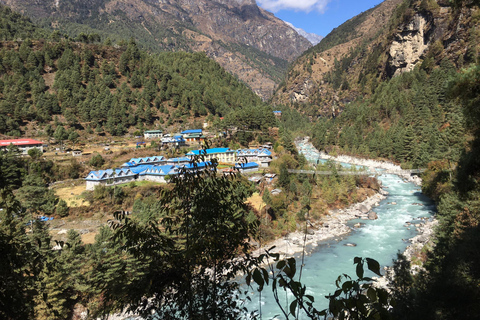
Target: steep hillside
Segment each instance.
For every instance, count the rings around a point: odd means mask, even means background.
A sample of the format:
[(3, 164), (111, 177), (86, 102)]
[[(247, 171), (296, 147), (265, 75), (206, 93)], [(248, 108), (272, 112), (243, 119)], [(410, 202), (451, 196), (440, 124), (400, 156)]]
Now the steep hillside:
[[(311, 134), (317, 147), (362, 156), (386, 158), (404, 163), (408, 167), (426, 167), (429, 162), (446, 159), (452, 163), (457, 162), (471, 136), (465, 128), (465, 120), (458, 104), (448, 99), (448, 89), (451, 79), (455, 78), (461, 69), (477, 62), (480, 42), (480, 31), (478, 27), (480, 19), (480, 8), (474, 3), (447, 4), (443, 2), (409, 0), (401, 3), (395, 10), (386, 27), (378, 31), (376, 36), (352, 48), (328, 70), (298, 73), (295, 79), (303, 79), (304, 83), (311, 83), (311, 90), (302, 94), (292, 91), (290, 99), (296, 99), (293, 105), (306, 114), (316, 118), (316, 129)], [(325, 51), (317, 53), (313, 50), (305, 54), (299, 61), (308, 57), (315, 62), (314, 55), (321, 56), (344, 45), (338, 43), (330, 49), (323, 44)], [(299, 72), (298, 63), (292, 70)]]
[[(53, 131), (65, 124), (75, 140), (83, 129), (90, 133), (95, 129), (98, 134), (121, 135), (145, 128), (175, 126), (179, 128), (193, 122), (199, 127), (207, 116), (211, 121), (226, 116), (225, 126), (230, 118), (238, 117), (246, 128), (262, 128), (275, 121), (271, 110), (246, 86), (203, 53), (167, 52), (151, 55), (141, 51), (133, 41), (120, 47), (70, 41), (53, 34), (39, 40), (35, 39), (35, 35), (45, 32), (37, 28), (28, 20), (0, 5), (0, 17), (3, 25), (11, 27), (0, 28), (0, 32), (7, 41), (2, 41), (0, 53), (0, 134), (19, 136), (26, 133), (30, 136), (41, 135), (53, 136)], [(253, 116), (249, 121), (241, 112), (248, 112)], [(14, 40), (20, 34), (29, 40)]]
[(1, 0), (0, 2), (27, 15), (42, 25), (65, 32), (74, 37), (82, 32), (87, 33), (96, 32), (117, 41), (134, 37), (142, 47), (155, 51), (203, 51), (250, 86), (256, 93), (265, 98), (270, 96), (286, 68), (288, 61), (292, 61), (311, 45), (308, 40), (301, 36), (289, 26), (270, 13), (258, 7), (254, 0), (238, 0), (234, 1), (218, 0), (165, 0), (161, 1), (141, 0), (99, 0), (91, 1), (79, 0), (45, 1), (23, 0)]
[(465, 63), (472, 62), (472, 57), (479, 35), (472, 29), (475, 25), (472, 15), (475, 9), (470, 6), (454, 7), (447, 1), (387, 0), (376, 7), (348, 21), (328, 35), (321, 43), (307, 51), (292, 65), (287, 77), (277, 91), (273, 99), (276, 104), (291, 104), (313, 117), (337, 114), (350, 102), (358, 98), (370, 96), (381, 82), (421, 65), (425, 69), (430, 69), (439, 64), (442, 59), (447, 58), (453, 62), (458, 69)]

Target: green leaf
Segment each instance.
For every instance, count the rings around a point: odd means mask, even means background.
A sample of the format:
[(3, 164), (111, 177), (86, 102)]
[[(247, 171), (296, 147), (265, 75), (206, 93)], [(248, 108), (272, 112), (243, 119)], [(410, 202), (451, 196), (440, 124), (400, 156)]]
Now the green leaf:
[(297, 305), (298, 304), (297, 300), (294, 300), (290, 305), (290, 313), (295, 316)]
[(375, 260), (370, 258), (366, 258), (367, 262), (368, 269), (376, 274), (380, 276), (382, 276), (380, 272), (380, 264)]
[(364, 273), (363, 264), (359, 263), (358, 265), (357, 263), (356, 270), (356, 274), (359, 279), (363, 278)]
[(259, 269), (255, 269), (253, 273), (253, 279), (257, 285), (258, 285), (262, 288), (263, 288), (264, 282), (262, 275)]
[(296, 270), (296, 262), (295, 258), (289, 258), (287, 261), (288, 266), (285, 268), (284, 269), (285, 274), (291, 279), (295, 276)]
[(342, 290), (345, 292), (349, 291), (352, 287), (352, 283), (351, 281), (347, 281), (343, 283), (342, 286)]
[(361, 257), (355, 257), (354, 260), (354, 264), (356, 264), (361, 263), (362, 259)]
[(375, 302), (377, 300), (377, 296), (376, 291), (374, 288), (370, 287), (367, 291), (367, 297), (369, 298), (371, 302)]
[(265, 268), (261, 268), (261, 270), (263, 274), (264, 281), (265, 281), (268, 286), (269, 283), (269, 279), (268, 272)]
[(246, 283), (249, 287), (251, 280), (251, 273), (249, 272), (246, 277)]

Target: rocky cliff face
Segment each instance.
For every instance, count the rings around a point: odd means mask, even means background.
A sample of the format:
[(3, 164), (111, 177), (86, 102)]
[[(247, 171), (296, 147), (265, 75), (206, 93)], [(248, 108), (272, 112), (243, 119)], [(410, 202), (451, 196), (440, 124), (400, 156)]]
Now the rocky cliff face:
[(293, 60), (311, 46), (310, 42), (272, 14), (258, 7), (255, 0), (43, 0), (0, 0), (4, 4), (31, 17), (35, 21), (69, 33), (84, 31), (78, 25), (87, 25), (90, 31), (97, 31), (114, 39), (134, 37), (139, 44), (151, 50), (173, 50), (204, 51), (229, 71), (235, 74), (263, 98), (269, 98), (280, 81), (288, 62)]
[(348, 21), (330, 34), (318, 45), (309, 50), (294, 62), (284, 83), (274, 94), (273, 101), (279, 104), (289, 104), (310, 115), (314, 118), (318, 116), (328, 116), (339, 113), (347, 103), (361, 97), (369, 96), (374, 92), (377, 85), (383, 81), (418, 67), (430, 70), (445, 59), (450, 60), (458, 69), (466, 63), (474, 61), (480, 37), (478, 30), (478, 22), (480, 10), (475, 4), (452, 8), (451, 2), (446, 0), (412, 0), (408, 1), (396, 0), (386, 0), (375, 8)]
[(389, 70), (393, 71), (393, 75), (397, 75), (403, 72), (411, 71), (423, 56), (431, 42), (431, 30), (433, 27), (433, 18), (429, 19), (420, 14), (415, 14), (415, 15), (408, 24), (400, 27), (400, 31), (395, 34), (389, 52)]
[[(374, 48), (365, 44), (376, 38), (381, 29), (386, 27), (390, 18), (396, 8), (403, 0), (386, 0), (378, 6), (351, 19), (333, 31), (317, 45), (309, 50), (294, 62), (290, 72), (283, 86), (278, 89), (274, 95), (273, 102), (280, 104), (294, 104), (301, 110), (313, 116), (334, 114), (343, 101), (348, 102), (354, 97), (340, 94), (338, 86), (333, 89), (327, 78), (338, 68), (348, 67), (339, 63), (342, 59), (353, 52), (357, 52), (357, 47), (364, 47), (358, 53), (365, 58)], [(361, 64), (352, 60), (351, 64), (356, 64), (358, 68)], [(344, 79), (339, 79), (340, 87)], [(304, 107), (308, 105), (309, 111)]]

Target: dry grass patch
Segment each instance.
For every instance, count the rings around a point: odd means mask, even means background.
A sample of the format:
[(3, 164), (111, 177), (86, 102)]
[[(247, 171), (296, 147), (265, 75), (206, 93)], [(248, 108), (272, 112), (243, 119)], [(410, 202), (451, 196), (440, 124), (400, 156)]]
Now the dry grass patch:
[(255, 192), (252, 196), (247, 199), (247, 203), (249, 203), (252, 207), (260, 212), (266, 204), (263, 202), (262, 197), (258, 194), (260, 193)]
[(82, 234), (81, 236), (82, 242), (85, 244), (93, 244), (95, 241), (95, 237), (97, 234), (97, 232), (88, 232), (90, 233)]
[(86, 201), (80, 197), (81, 193), (86, 190), (85, 189), (85, 185), (81, 185), (79, 186), (75, 186), (56, 189), (55, 192), (58, 197), (66, 202), (69, 207), (89, 206), (91, 204), (87, 201)]

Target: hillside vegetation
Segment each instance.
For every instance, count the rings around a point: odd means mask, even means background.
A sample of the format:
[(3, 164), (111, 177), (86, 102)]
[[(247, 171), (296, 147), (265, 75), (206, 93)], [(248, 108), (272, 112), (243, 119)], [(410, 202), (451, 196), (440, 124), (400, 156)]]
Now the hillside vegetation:
[(54, 32), (49, 38), (40, 40), (30, 39), (40, 32), (27, 20), (24, 28), (11, 29), (10, 40), (23, 31), (26, 40), (4, 42), (0, 54), (1, 58), (0, 89), (1, 93), (0, 114), (0, 133), (18, 137), (27, 130), (32, 134), (52, 136), (59, 125), (65, 124), (72, 130), (86, 130), (90, 133), (106, 133), (119, 136), (128, 132), (156, 127), (181, 126), (198, 120), (197, 124), (208, 116), (211, 121), (229, 114), (249, 110), (256, 115), (248, 121), (254, 123), (241, 123), (248, 128), (263, 129), (274, 122), (271, 110), (251, 90), (202, 53), (165, 53), (149, 55), (139, 49), (134, 41), (126, 42), (119, 48), (89, 43), (96, 40), (95, 36), (78, 37), (84, 42), (69, 41)]
[[(382, 158), (399, 163), (406, 168), (426, 168), (423, 178), (422, 191), (437, 201), (439, 226), (436, 230), (434, 243), (425, 247), (413, 261), (398, 260), (395, 264), (396, 277), (391, 294), (394, 301), (391, 319), (477, 319), (480, 311), (478, 307), (480, 277), (478, 244), (479, 212), (479, 116), (479, 78), (480, 10), (478, 1), (456, 1), (451, 3), (427, 1), (404, 1), (396, 10), (385, 33), (380, 33), (376, 45), (367, 44), (352, 49), (342, 59), (338, 59), (332, 69), (320, 75), (324, 82), (318, 95), (323, 96), (335, 93), (336, 99), (324, 102), (330, 108), (328, 114), (316, 111), (312, 94), (304, 105), (299, 102), (293, 105), (307, 114), (322, 115), (315, 123), (315, 128), (312, 132), (314, 145), (331, 153), (344, 153), (359, 157)], [(424, 18), (423, 32), (428, 45), (415, 63), (402, 65), (396, 64), (398, 57), (392, 45), (406, 34), (416, 33), (411, 27)], [(409, 268), (414, 264), (424, 266), (419, 273)], [(335, 110), (332, 115), (332, 104)]]
[(120, 0), (75, 1), (71, 0), (40, 2), (29, 0), (1, 0), (0, 2), (30, 17), (37, 23), (46, 29), (59, 31), (75, 38), (82, 34), (99, 34), (102, 40), (118, 43), (133, 37), (141, 49), (151, 52), (179, 51), (192, 52), (204, 52), (228, 71), (240, 79), (265, 100), (269, 98), (286, 70), (288, 61), (292, 61), (311, 45), (308, 41), (272, 14), (258, 7), (255, 1), (242, 1), (202, 0), (196, 1), (174, 0), (170, 1)]
[(475, 55), (478, 50), (479, 36), (476, 29), (478, 10), (476, 6), (469, 5), (457, 6), (445, 1), (387, 0), (379, 5), (346, 22), (326, 37), (325, 41), (306, 51), (290, 68), (288, 74), (273, 97), (273, 103), (292, 106), (314, 118), (336, 116), (352, 101), (371, 96), (381, 83), (404, 72), (413, 70), (415, 66), (421, 66), (422, 70), (430, 71), (435, 66), (439, 66), (444, 59), (449, 59), (457, 70), (475, 61)]

